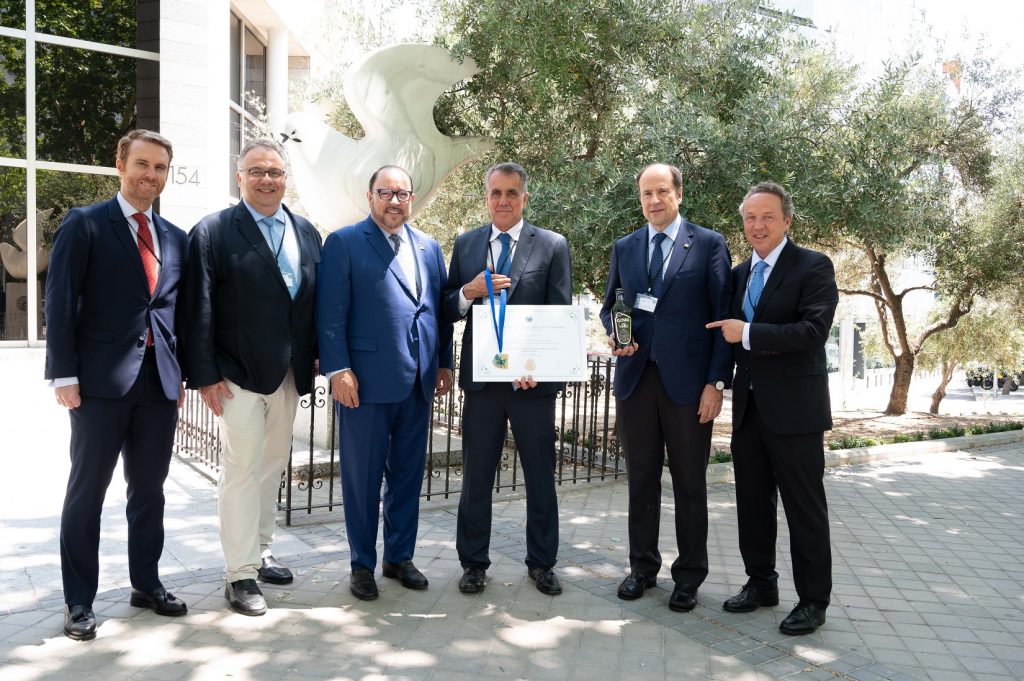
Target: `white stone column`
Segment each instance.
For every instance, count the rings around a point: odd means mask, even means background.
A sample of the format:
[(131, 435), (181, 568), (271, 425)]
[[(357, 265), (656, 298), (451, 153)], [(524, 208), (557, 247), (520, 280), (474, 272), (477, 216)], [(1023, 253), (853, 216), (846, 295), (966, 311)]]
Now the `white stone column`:
[(267, 75), (267, 99), (266, 104), (270, 128), (275, 134), (281, 131), (288, 113), (288, 48), (289, 34), (287, 28), (283, 26), (275, 26), (268, 29), (268, 41), (266, 67)]

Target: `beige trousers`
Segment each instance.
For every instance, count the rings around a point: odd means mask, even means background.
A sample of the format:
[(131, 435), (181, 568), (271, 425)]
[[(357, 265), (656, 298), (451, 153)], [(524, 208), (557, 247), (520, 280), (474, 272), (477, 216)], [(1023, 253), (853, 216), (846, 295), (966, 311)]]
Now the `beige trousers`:
[(233, 397), (222, 399), (223, 414), (219, 421), (224, 446), (221, 467), (218, 503), (221, 541), (224, 554), (228, 582), (256, 578), (262, 557), (270, 554), (270, 547), (276, 522), (276, 503), (282, 472), (287, 464), (292, 440), (293, 424), (299, 398), (290, 369), (280, 387), (269, 396), (244, 390), (231, 381), (224, 380)]

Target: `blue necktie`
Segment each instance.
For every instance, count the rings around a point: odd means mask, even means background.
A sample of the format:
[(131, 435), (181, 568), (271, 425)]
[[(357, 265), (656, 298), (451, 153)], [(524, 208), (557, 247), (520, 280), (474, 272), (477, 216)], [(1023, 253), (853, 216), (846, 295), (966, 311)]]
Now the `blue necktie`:
[(747, 321), (752, 322), (754, 315), (754, 310), (758, 303), (764, 287), (764, 272), (768, 266), (766, 262), (761, 259), (753, 268), (743, 305), (743, 310)]
[(510, 249), (511, 237), (507, 232), (503, 232), (497, 237), (501, 243), (501, 249), (498, 261), (496, 267), (496, 273), (508, 276), (510, 269)]
[(664, 257), (662, 251), (662, 244), (667, 237), (663, 232), (659, 232), (653, 238), (649, 266), (648, 281), (650, 291), (654, 297), (658, 297), (661, 291), (662, 277), (662, 272), (664, 264)]
[(274, 254), (283, 277), (288, 285), (289, 294), (294, 300), (299, 288), (299, 280), (293, 271), (283, 247), (285, 225), (273, 217), (264, 217), (259, 221), (267, 230), (271, 249)]

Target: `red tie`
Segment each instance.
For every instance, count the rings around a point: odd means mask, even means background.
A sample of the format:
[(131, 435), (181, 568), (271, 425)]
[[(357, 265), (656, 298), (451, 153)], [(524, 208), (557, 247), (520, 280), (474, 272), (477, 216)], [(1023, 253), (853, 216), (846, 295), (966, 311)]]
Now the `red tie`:
[[(138, 226), (138, 247), (147, 280), (150, 296), (155, 290), (158, 278), (158, 263), (155, 253), (151, 232), (149, 228), (147, 216), (143, 213), (136, 213), (132, 216), (136, 219)], [(153, 346), (153, 338), (151, 329), (147, 329), (146, 346)]]

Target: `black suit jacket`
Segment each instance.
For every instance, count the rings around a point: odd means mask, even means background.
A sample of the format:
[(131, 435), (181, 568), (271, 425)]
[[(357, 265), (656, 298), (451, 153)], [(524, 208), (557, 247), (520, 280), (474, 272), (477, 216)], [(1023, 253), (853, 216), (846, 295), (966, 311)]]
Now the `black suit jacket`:
[(296, 297), (292, 300), (274, 255), (248, 209), (241, 202), (235, 206), (207, 216), (197, 224), (189, 235), (189, 253), (194, 265), (188, 272), (183, 288), (182, 328), (185, 338), (182, 354), (188, 386), (194, 388), (211, 385), (225, 378), (252, 392), (268, 395), (278, 389), (291, 366), (299, 395), (311, 391), (315, 353), (314, 307), (317, 265), (320, 259), (321, 237), (309, 221), (286, 210), (295, 228), (299, 246), (301, 281)]
[[(543, 305), (570, 305), (572, 297), (571, 268), (567, 241), (562, 235), (533, 225), (525, 221), (514, 253), (509, 275), (512, 283), (507, 295), (507, 304)], [(459, 290), (487, 267), (491, 223), (458, 236), (455, 242), (442, 302), (442, 319), (452, 324), (462, 318), (459, 312)], [(466, 315), (467, 321), (463, 337), (459, 373), (459, 385), (463, 390), (478, 391), (486, 384), (473, 381), (472, 352), (472, 313)], [(531, 395), (553, 394), (562, 388), (562, 383), (545, 382), (530, 390)], [(482, 298), (472, 302), (481, 305), (487, 300)]]
[(168, 399), (178, 399), (181, 377), (177, 354), (178, 344), (175, 328), (175, 307), (186, 256), (186, 233), (154, 213), (151, 230), (159, 243), (162, 263), (156, 288), (151, 296), (138, 248), (116, 198), (106, 202), (69, 211), (55, 234), (45, 294), (45, 317), (47, 325), (45, 375), (47, 379), (78, 377), (81, 395), (113, 399), (123, 397), (135, 383), (144, 358), (147, 327), (152, 328), (156, 361), (164, 394)]
[[(735, 428), (742, 422), (751, 384), (756, 392), (757, 408), (766, 429), (779, 434), (809, 433), (829, 430), (832, 426), (825, 346), (838, 302), (838, 294), (833, 265), (828, 257), (818, 252), (798, 246), (790, 240), (784, 247), (767, 281), (755, 311), (749, 334), (751, 351), (745, 350), (740, 342), (735, 344), (736, 375), (733, 384), (733, 422)], [(732, 318), (744, 319), (742, 308), (751, 262), (749, 258), (733, 270)]]

